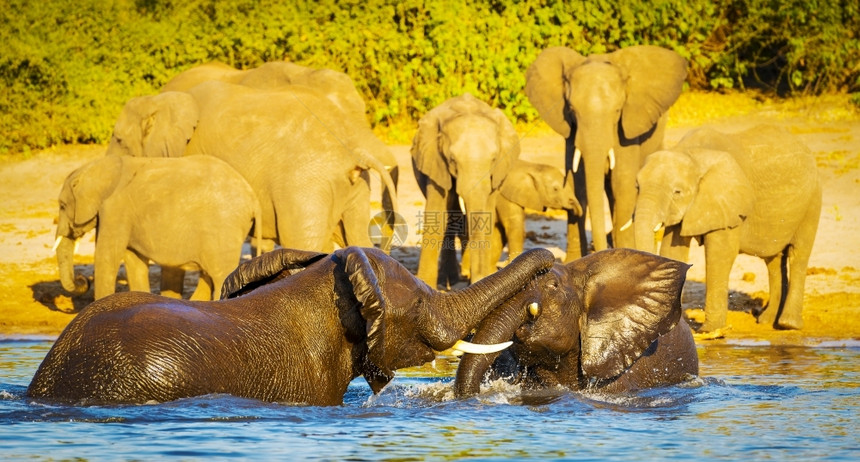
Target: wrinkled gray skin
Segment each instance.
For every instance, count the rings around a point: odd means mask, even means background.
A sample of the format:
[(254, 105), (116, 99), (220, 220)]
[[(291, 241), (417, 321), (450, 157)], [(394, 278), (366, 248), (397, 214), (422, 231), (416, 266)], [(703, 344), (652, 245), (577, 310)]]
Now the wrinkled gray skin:
[[(632, 217), (636, 199), (636, 173), (647, 156), (662, 146), (667, 111), (680, 95), (686, 76), (686, 61), (673, 51), (653, 46), (632, 46), (606, 54), (596, 54), (585, 57), (565, 46), (545, 49), (527, 71), (526, 95), (545, 121), (566, 139), (566, 169), (575, 173), (576, 196), (583, 209), (589, 209), (594, 249), (598, 251), (608, 248), (605, 226), (604, 193), (608, 196), (612, 218), (612, 239), (615, 247), (635, 247), (632, 229), (620, 230)], [(568, 216), (567, 262), (589, 253), (585, 231), (585, 215), (578, 216), (571, 211)], [(581, 162), (574, 159), (576, 150), (581, 151)]]
[(568, 210), (577, 215), (582, 215), (582, 209), (576, 199), (572, 187), (567, 183), (573, 181), (572, 174), (565, 178), (564, 174), (556, 168), (546, 164), (530, 162), (519, 159), (515, 164), (502, 185), (496, 201), (496, 210), (497, 214), (496, 227), (498, 239), (494, 244), (494, 261), (498, 261), (503, 247), (508, 244), (509, 261), (522, 253), (525, 236), (525, 208), (540, 211), (548, 209), (561, 209)]
[(705, 246), (706, 270), (705, 322), (699, 329), (707, 333), (726, 325), (728, 305), (728, 283), (731, 269), (738, 252), (763, 258), (768, 268), (770, 293), (768, 305), (758, 316), (758, 321), (783, 329), (801, 329), (803, 296), (806, 272), (819, 221), (822, 192), (814, 156), (798, 138), (777, 127), (758, 126), (739, 133), (729, 134), (710, 129), (693, 131), (671, 150), (653, 153), (638, 175), (639, 194), (634, 223), (637, 245), (643, 250), (656, 252), (655, 234), (660, 227), (666, 226), (659, 254), (683, 261), (687, 260), (691, 240), (696, 239)]
[(349, 247), (329, 255), (281, 248), (241, 264), (225, 283), (222, 301), (206, 302), (176, 300), (139, 292), (118, 293), (88, 305), (64, 330), (36, 372), (26, 392), (29, 397), (88, 404), (163, 401), (213, 393), (224, 393), (261, 400), (311, 405), (340, 405), (351, 379), (363, 375), (375, 393), (380, 391), (393, 377), (395, 369), (421, 365), (468, 334), (486, 314), (520, 290), (534, 275), (551, 267), (554, 256), (544, 249), (528, 251), (506, 268), (465, 289), (446, 293), (437, 292), (411, 274), (406, 268), (380, 250)]
[[(477, 328), (473, 341), (478, 343), (514, 340), (513, 346), (501, 353), (485, 355), (464, 355), (458, 368), (454, 389), (459, 397), (475, 395), (490, 368), (492, 376), (501, 376), (521, 383), (526, 389), (562, 386), (573, 390), (590, 389), (614, 393), (681, 383), (698, 374), (698, 359), (691, 331), (682, 317), (680, 295), (689, 265), (650, 254), (629, 249), (612, 249), (593, 254), (565, 265), (556, 264), (551, 271), (538, 277), (513, 298), (487, 316)], [(527, 307), (536, 302), (537, 310)]]
[[(427, 201), (422, 226), (422, 240), (418, 271), (418, 277), (431, 285), (451, 286), (459, 280), (453, 244), (453, 235), (463, 238), (463, 248), (469, 248), (471, 253), (470, 266), (463, 271), (473, 283), (495, 271), (491, 248), (496, 196), (504, 180), (520, 153), (519, 139), (512, 124), (500, 110), (491, 108), (468, 93), (446, 101), (420, 118), (411, 149), (413, 169), (418, 184)], [(465, 217), (460, 210), (460, 197), (465, 205)], [(446, 226), (448, 216), (455, 218)], [(444, 267), (440, 279), (440, 266)]]
[(167, 267), (187, 266), (201, 271), (199, 282), (191, 299), (209, 300), (220, 292), (223, 281), (240, 261), (242, 246), (253, 224), (258, 231), (261, 227), (259, 202), (249, 184), (229, 165), (216, 158), (200, 156), (181, 158), (145, 158), (106, 156), (78, 168), (68, 176), (59, 195), (58, 237), (57, 258), (62, 287), (76, 295), (82, 295), (88, 288), (86, 278), (74, 276), (73, 259), (74, 242), (95, 227), (97, 234), (94, 268), (95, 298), (100, 299), (115, 292), (117, 271), (125, 260), (129, 290), (150, 292), (148, 264), (150, 260)]

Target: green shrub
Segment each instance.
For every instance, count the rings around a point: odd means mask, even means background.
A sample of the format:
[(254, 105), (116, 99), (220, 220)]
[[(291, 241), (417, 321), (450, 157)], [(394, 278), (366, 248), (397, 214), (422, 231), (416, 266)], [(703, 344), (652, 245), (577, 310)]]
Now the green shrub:
[(0, 15), (0, 153), (15, 153), (61, 143), (106, 141), (122, 104), (132, 96), (156, 92), (171, 76), (194, 65), (217, 59), (242, 69), (285, 58), (309, 66), (334, 68), (350, 74), (366, 101), (372, 124), (404, 127), (444, 100), (467, 91), (503, 110), (513, 121), (530, 122), (538, 117), (522, 92), (526, 68), (543, 48), (565, 44), (585, 54), (606, 52), (635, 44), (654, 44), (674, 49), (689, 60), (689, 86), (696, 89), (746, 88), (752, 86), (793, 94), (860, 90), (860, 13), (857, 1), (775, 0), (591, 0), (571, 2), (552, 0), (484, 0), (469, 2), (446, 0), (362, 0), (307, 2), (232, 0), (119, 0), (43, 1), (5, 0)]

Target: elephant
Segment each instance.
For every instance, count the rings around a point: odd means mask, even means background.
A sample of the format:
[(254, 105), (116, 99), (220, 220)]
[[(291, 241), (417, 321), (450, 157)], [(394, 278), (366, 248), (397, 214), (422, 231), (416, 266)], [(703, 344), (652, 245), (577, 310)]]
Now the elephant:
[(600, 251), (566, 264), (556, 263), (551, 271), (538, 276), (518, 293), (486, 316), (476, 330), (471, 342), (514, 341), (513, 345), (503, 352), (483, 355), (466, 354), (460, 359), (454, 384), (455, 394), (461, 398), (476, 395), (485, 377), (502, 377), (519, 383), (526, 389), (551, 387), (619, 393), (682, 383), (698, 375), (698, 359), (693, 333), (681, 315), (681, 292), (689, 265), (645, 252), (622, 248)]
[(123, 156), (106, 156), (83, 165), (68, 175), (60, 192), (56, 250), (61, 284), (76, 296), (88, 291), (88, 282), (83, 276), (75, 277), (72, 263), (75, 241), (91, 229), (96, 229), (97, 236), (94, 261), (95, 299), (101, 299), (115, 292), (117, 271), (124, 259), (127, 273), (129, 290), (150, 292), (148, 263), (150, 259), (167, 267), (188, 267), (202, 271), (192, 299), (207, 300), (220, 293), (222, 283), (240, 261), (243, 244), (253, 225), (255, 235), (259, 237), (262, 226), (260, 205), (255, 194), (243, 177), (225, 162), (213, 157), (197, 156), (178, 158), (143, 158)]
[[(181, 111), (176, 105), (195, 104), (200, 115), (190, 140), (179, 140), (173, 145), (158, 144), (171, 156), (210, 155), (226, 161), (248, 181), (260, 201), (262, 210), (262, 238), (273, 240), (284, 247), (306, 250), (328, 251), (333, 249), (333, 236), (343, 236), (344, 245), (373, 246), (367, 231), (370, 218), (369, 179), (367, 169), (377, 170), (389, 191), (395, 191), (392, 178), (373, 154), (388, 149), (372, 132), (369, 127), (344, 116), (327, 98), (309, 87), (295, 85), (272, 91), (215, 81), (207, 81), (191, 89), (189, 93), (169, 92), (136, 98), (136, 106), (145, 106), (146, 110), (126, 115), (127, 104), (115, 127), (107, 155), (127, 155), (138, 145), (143, 146), (143, 155), (148, 156), (149, 139), (160, 137), (161, 118)], [(391, 205), (396, 210), (396, 195)]]
[[(348, 74), (325, 68), (312, 68), (285, 61), (274, 61), (265, 63), (255, 68), (244, 70), (239, 70), (218, 61), (214, 61), (193, 67), (175, 76), (163, 86), (161, 92), (188, 92), (195, 86), (206, 81), (213, 80), (237, 84), (264, 90), (275, 90), (294, 85), (303, 85), (319, 91), (348, 117), (367, 126), (366, 105)], [(388, 149), (378, 149), (372, 153), (385, 167), (389, 172), (396, 186), (398, 182), (399, 169), (396, 159)], [(391, 211), (391, 195), (386, 189), (383, 193), (383, 208)]]
[[(525, 93), (544, 121), (566, 139), (566, 170), (575, 173), (576, 196), (583, 209), (589, 209), (593, 246), (596, 251), (608, 248), (604, 209), (604, 192), (609, 199), (612, 222), (612, 243), (614, 247), (635, 247), (632, 229), (620, 229), (632, 216), (636, 198), (636, 175), (646, 156), (662, 147), (667, 111), (680, 95), (686, 76), (686, 61), (677, 52), (654, 46), (643, 45), (623, 48), (607, 54), (593, 54), (586, 57), (567, 47), (553, 47), (542, 51), (527, 70)], [(567, 262), (588, 254), (584, 214), (578, 216), (571, 211), (568, 216)]]
[(196, 85), (211, 80), (243, 85), (259, 89), (274, 90), (291, 85), (303, 85), (311, 87), (325, 94), (328, 99), (355, 120), (366, 120), (366, 104), (356, 89), (353, 81), (347, 74), (326, 68), (312, 68), (285, 61), (274, 61), (265, 63), (253, 69), (240, 70), (221, 62), (214, 61), (193, 67), (175, 76), (162, 87), (161, 92), (187, 92)]
[(699, 331), (711, 332), (725, 326), (727, 320), (729, 275), (737, 253), (759, 256), (766, 262), (769, 278), (769, 300), (764, 310), (758, 314), (758, 322), (770, 324), (779, 329), (801, 329), (803, 296), (806, 273), (818, 225), (822, 199), (822, 190), (814, 156), (800, 140), (783, 129), (772, 126), (758, 126), (736, 133), (725, 133), (707, 127), (689, 132), (673, 149), (652, 154), (637, 176), (639, 192), (633, 225), (640, 250), (656, 251), (655, 234), (665, 227), (659, 251), (664, 256), (687, 261), (691, 240), (696, 239), (704, 246), (706, 279), (705, 320)]
[[(411, 147), (413, 170), (418, 184), (426, 199), (418, 272), (419, 278), (432, 285), (438, 284), (441, 252), (443, 269), (452, 262), (456, 265), (452, 233), (461, 236), (462, 247), (472, 253), (469, 268), (463, 268), (473, 283), (495, 271), (495, 262), (491, 261), (491, 246), (496, 197), (499, 189), (520, 153), (519, 139), (513, 125), (500, 110), (492, 108), (469, 93), (447, 100), (424, 115), (418, 122), (418, 128)], [(446, 268), (442, 273), (442, 285), (458, 282), (459, 274)], [(460, 211), (459, 198), (463, 199), (465, 211)]]
[(548, 209), (560, 209), (569, 210), (578, 215), (582, 215), (582, 209), (575, 197), (573, 187), (569, 183), (573, 181), (572, 175), (565, 175), (556, 168), (546, 164), (531, 162), (519, 159), (514, 165), (501, 187), (496, 202), (496, 229), (498, 240), (494, 246), (494, 261), (498, 261), (503, 247), (508, 244), (508, 261), (522, 253), (525, 236), (525, 208), (540, 211)]
[(489, 312), (554, 263), (553, 254), (541, 248), (523, 254), (504, 269), (465, 289), (444, 293), (432, 289), (380, 249), (347, 247), (330, 254), (279, 248), (241, 264), (225, 281), (221, 300), (205, 302), (168, 299), (154, 294), (131, 292), (118, 293), (88, 305), (63, 331), (37, 370), (26, 392), (29, 397), (56, 401), (125, 403), (161, 402), (211, 393), (225, 393), (250, 399), (310, 405), (340, 405), (351, 379), (362, 375), (376, 394), (394, 377), (394, 370), (433, 361), (435, 352), (453, 348), (470, 352), (493, 351), (508, 345), (474, 345), (460, 341)]

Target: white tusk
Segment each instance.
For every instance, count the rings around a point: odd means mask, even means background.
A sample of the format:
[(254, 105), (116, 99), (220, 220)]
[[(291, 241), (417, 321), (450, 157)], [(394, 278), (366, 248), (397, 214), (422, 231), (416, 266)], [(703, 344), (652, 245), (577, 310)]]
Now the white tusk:
[(610, 148), (608, 155), (609, 157), (609, 167), (612, 171), (615, 167), (615, 157), (614, 148)]
[(528, 310), (530, 314), (534, 317), (535, 317), (539, 316), (540, 312), (540, 308), (538, 303), (536, 302), (532, 302), (532, 303), (528, 305)]
[(620, 227), (619, 231), (625, 231), (630, 228), (633, 222), (631, 217), (625, 224)]
[(63, 236), (59, 236), (53, 245), (52, 250), (55, 253), (60, 243), (64, 237)]
[(465, 215), (466, 213), (466, 208), (465, 203), (462, 197), (458, 197), (460, 209), (463, 214)]
[(487, 354), (501, 351), (509, 347), (513, 342), (509, 341), (497, 344), (493, 344), (485, 345), (468, 342), (459, 339), (452, 347), (455, 356), (459, 356), (464, 353), (479, 354)]
[(79, 247), (80, 241), (81, 240), (77, 239), (74, 242), (73, 255), (78, 253), (77, 252)]
[(581, 149), (576, 148), (574, 154), (573, 162), (572, 166), (572, 170), (575, 174), (578, 170), (578, 166), (580, 162), (582, 154), (580, 150)]
[(656, 233), (659, 231), (663, 228), (663, 224), (662, 222), (655, 226), (655, 227), (653, 230), (654, 233)]

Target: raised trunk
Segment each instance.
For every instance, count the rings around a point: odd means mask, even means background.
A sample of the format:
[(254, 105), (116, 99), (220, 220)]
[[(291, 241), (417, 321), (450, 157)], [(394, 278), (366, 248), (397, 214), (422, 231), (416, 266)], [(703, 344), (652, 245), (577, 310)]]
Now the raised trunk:
[(456, 341), (462, 339), (484, 319), (489, 313), (519, 292), (522, 288), (538, 274), (550, 269), (554, 263), (555, 259), (552, 253), (545, 249), (532, 249), (520, 255), (511, 264), (464, 289), (447, 293), (437, 292), (430, 301), (430, 305), (440, 307), (435, 310), (430, 310), (435, 319), (431, 319), (427, 325), (441, 326), (428, 340), (433, 348), (440, 351), (450, 348)]
[(73, 260), (75, 241), (65, 237), (60, 237), (56, 250), (60, 280), (63, 287), (66, 291), (70, 292), (72, 296), (78, 296), (84, 294), (89, 288), (88, 280), (82, 275), (75, 275), (74, 271)]

